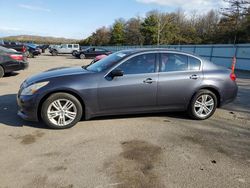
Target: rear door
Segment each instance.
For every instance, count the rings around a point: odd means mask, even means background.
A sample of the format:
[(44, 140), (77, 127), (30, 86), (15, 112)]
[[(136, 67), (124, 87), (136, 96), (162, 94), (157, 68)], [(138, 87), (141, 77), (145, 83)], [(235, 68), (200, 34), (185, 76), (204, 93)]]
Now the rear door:
[(72, 53), (73, 49), (73, 45), (72, 44), (68, 44), (68, 46), (66, 50), (66, 53)]
[(106, 50), (100, 48), (96, 48), (95, 51), (95, 57), (99, 55), (101, 55), (105, 54)]
[(185, 108), (189, 102), (195, 90), (200, 86), (203, 76), (201, 69), (201, 60), (194, 57), (179, 53), (174, 53), (171, 52), (167, 53), (160, 53), (160, 60), (161, 64), (160, 66), (159, 79), (157, 99), (157, 105), (162, 106), (172, 109), (178, 109)]
[(112, 79), (103, 78), (99, 84), (98, 91), (98, 99), (99, 107), (100, 111), (111, 112), (125, 112), (138, 110), (143, 111), (151, 107), (156, 107), (156, 97), (157, 89), (158, 73), (156, 72), (157, 62), (157, 53), (150, 53), (148, 54), (143, 54), (132, 57), (116, 68), (121, 69), (124, 73), (124, 75), (120, 77), (116, 77)]
[(95, 48), (90, 48), (86, 50), (85, 53), (84, 53), (86, 58), (91, 58), (95, 56), (94, 53), (95, 55)]

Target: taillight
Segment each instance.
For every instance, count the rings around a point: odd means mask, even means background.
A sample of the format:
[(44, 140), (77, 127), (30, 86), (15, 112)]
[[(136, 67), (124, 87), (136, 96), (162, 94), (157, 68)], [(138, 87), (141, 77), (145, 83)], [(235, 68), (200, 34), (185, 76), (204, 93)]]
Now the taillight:
[(22, 48), (22, 52), (25, 53), (26, 51), (26, 49), (24, 45)]
[(16, 54), (9, 55), (10, 58), (14, 60), (20, 61), (21, 59), (21, 61), (25, 59), (24, 58), (23, 55), (18, 55), (20, 54), (16, 55), (18, 54)]
[(230, 77), (232, 81), (236, 81), (236, 77), (235, 73), (231, 73), (230, 76)]

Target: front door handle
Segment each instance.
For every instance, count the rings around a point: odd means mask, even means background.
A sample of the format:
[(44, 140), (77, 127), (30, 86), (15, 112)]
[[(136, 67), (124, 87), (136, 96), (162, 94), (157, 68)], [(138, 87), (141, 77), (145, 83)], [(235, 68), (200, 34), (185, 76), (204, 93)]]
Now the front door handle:
[(192, 75), (191, 74), (190, 79), (196, 80), (200, 77), (196, 75)]
[(153, 79), (149, 78), (148, 78), (142, 82), (146, 84), (151, 84), (155, 82)]

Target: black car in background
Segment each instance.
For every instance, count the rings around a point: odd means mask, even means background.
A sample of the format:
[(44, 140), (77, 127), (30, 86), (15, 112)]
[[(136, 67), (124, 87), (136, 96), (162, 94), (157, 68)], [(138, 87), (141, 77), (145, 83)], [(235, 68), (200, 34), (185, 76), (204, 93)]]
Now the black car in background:
[(31, 44), (26, 44), (28, 52), (29, 52), (28, 55), (28, 57), (32, 57), (40, 55), (42, 51), (38, 46)]
[(39, 45), (38, 48), (40, 48), (43, 54), (44, 52), (45, 54), (45, 50), (49, 48), (49, 45), (43, 44), (45, 45)]
[(6, 73), (10, 73), (12, 72), (26, 69), (28, 67), (28, 63), (26, 60), (26, 56), (22, 53), (18, 52), (14, 52), (14, 51), (1, 46), (0, 47), (0, 78), (4, 76)]
[(80, 50), (82, 51), (76, 53), (75, 56), (76, 57), (81, 59), (90, 58), (95, 58), (96, 56), (103, 55), (108, 55), (112, 54), (112, 52), (103, 48), (99, 48), (91, 47), (84, 50)]

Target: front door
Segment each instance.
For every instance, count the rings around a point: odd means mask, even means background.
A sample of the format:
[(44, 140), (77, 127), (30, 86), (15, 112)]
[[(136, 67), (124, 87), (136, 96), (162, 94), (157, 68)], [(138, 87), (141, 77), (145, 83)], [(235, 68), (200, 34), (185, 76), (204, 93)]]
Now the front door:
[(99, 84), (98, 91), (98, 102), (100, 111), (110, 112), (137, 111), (135, 110), (142, 111), (148, 108), (156, 106), (156, 96), (157, 90), (158, 74), (156, 71), (156, 53), (150, 53), (148, 54), (143, 54), (134, 56), (127, 60), (117, 67), (115, 69), (123, 70), (124, 75), (119, 77), (115, 77), (111, 80), (109, 77), (103, 78)]

